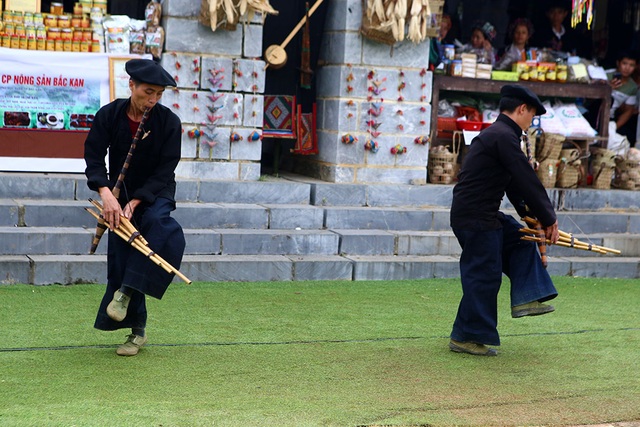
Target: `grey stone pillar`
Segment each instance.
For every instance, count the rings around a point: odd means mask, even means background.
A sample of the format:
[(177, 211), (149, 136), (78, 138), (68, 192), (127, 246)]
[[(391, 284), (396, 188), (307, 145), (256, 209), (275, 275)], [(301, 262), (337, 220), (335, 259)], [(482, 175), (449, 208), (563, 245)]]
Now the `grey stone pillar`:
[[(297, 170), (324, 180), (339, 183), (426, 183), (426, 169), (429, 146), (416, 143), (428, 139), (430, 132), (432, 74), (428, 71), (429, 39), (417, 45), (407, 40), (393, 47), (368, 40), (361, 36), (362, 0), (329, 0), (329, 9), (321, 48), (320, 61), (322, 65), (318, 71), (317, 82), (319, 155), (296, 158)], [(378, 146), (377, 152), (365, 149), (365, 143)], [(394, 154), (390, 151), (395, 147), (404, 152)], [(357, 138), (357, 142), (346, 144), (350, 137)]]
[(182, 160), (175, 173), (180, 177), (256, 181), (260, 176), (261, 140), (257, 137), (262, 134), (263, 120), (263, 96), (265, 80), (264, 63), (261, 59), (263, 27), (261, 17), (256, 17), (250, 24), (238, 24), (235, 32), (220, 28), (215, 31), (198, 23), (201, 0), (165, 0), (163, 4), (163, 26), (166, 34), (165, 47), (161, 62), (164, 68), (176, 78), (179, 87), (175, 90), (167, 89), (162, 99), (162, 103), (172, 109), (181, 119), (183, 126)]

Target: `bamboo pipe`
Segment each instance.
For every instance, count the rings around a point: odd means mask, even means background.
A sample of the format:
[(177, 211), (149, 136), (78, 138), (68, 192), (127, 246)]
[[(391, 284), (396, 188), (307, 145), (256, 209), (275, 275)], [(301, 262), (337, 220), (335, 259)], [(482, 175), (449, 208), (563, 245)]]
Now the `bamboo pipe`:
[[(556, 244), (560, 246), (569, 247), (574, 247), (578, 249), (589, 250), (593, 250), (604, 254), (608, 253), (621, 254), (621, 251), (615, 249), (604, 247), (599, 245), (586, 243), (579, 240), (575, 238), (561, 236)], [(536, 230), (524, 227), (525, 228), (520, 229), (520, 232), (528, 234), (536, 234)], [(531, 238), (538, 240), (541, 237), (525, 236), (529, 238), (523, 240), (533, 241)], [(548, 244), (553, 244), (547, 239), (545, 239)], [(568, 233), (564, 233), (565, 235)]]
[[(116, 182), (115, 186), (112, 190), (112, 193), (116, 199), (119, 199), (120, 192), (123, 185), (123, 182), (137, 144), (141, 137), (143, 140), (146, 135), (143, 135), (143, 129), (149, 115), (151, 108), (146, 108), (144, 111), (134, 137), (131, 144), (126, 158)], [(105, 222), (101, 215), (96, 226), (96, 230), (93, 238), (89, 253), (93, 255), (98, 246), (102, 236), (106, 230)]]
[[(560, 237), (566, 238), (571, 240), (575, 242), (579, 242), (584, 244), (589, 245), (589, 243), (581, 242), (571, 234), (563, 231), (562, 230), (558, 230)], [(599, 248), (611, 253), (619, 255), (621, 254), (621, 251), (613, 248), (610, 248), (599, 245), (592, 245), (593, 246), (598, 246)], [(536, 225), (540, 223), (536, 219), (529, 217), (524, 217), (523, 220), (531, 225)]]
[[(570, 243), (559, 241), (555, 243), (555, 245), (563, 247), (573, 248), (582, 250), (589, 251), (597, 252), (601, 254), (606, 254), (607, 252), (596, 247), (588, 248), (590, 247), (571, 245)], [(520, 239), (527, 241), (539, 242), (540, 238), (532, 236), (524, 236)], [(545, 239), (546, 244), (552, 244), (549, 239)]]
[[(561, 236), (558, 241), (560, 242), (567, 243), (571, 247), (573, 246), (578, 247), (578, 246), (587, 248), (589, 247), (593, 247), (597, 248), (606, 252), (606, 250), (598, 245), (585, 243), (577, 239), (573, 239), (573, 241), (569, 238)], [(522, 228), (519, 232), (530, 234), (534, 234), (535, 230), (527, 228)], [(538, 235), (536, 238), (540, 238)], [(549, 239), (544, 239), (547, 240)]]
[[(166, 272), (174, 274), (188, 284), (193, 283), (187, 277), (165, 260), (159, 255), (149, 248), (144, 239), (135, 228), (130, 223), (127, 218), (121, 216), (120, 220), (129, 223), (130, 228), (132, 228), (137, 235), (132, 239), (133, 234), (126, 228), (121, 226), (114, 228), (114, 232), (133, 247), (139, 251), (157, 265), (164, 269)], [(84, 209), (97, 219), (103, 218), (99, 214), (88, 208)]]

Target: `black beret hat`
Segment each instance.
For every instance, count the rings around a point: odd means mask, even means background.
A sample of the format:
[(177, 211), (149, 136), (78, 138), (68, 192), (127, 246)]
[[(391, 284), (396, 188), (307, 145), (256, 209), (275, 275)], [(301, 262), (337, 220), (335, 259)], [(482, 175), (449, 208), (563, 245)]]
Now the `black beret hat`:
[(143, 59), (131, 59), (125, 63), (125, 69), (132, 79), (139, 82), (161, 86), (177, 86), (176, 82), (170, 74), (159, 64), (153, 60)]
[(536, 115), (540, 116), (545, 114), (546, 110), (542, 103), (536, 94), (529, 89), (520, 85), (514, 84), (509, 84), (503, 86), (500, 93), (502, 97), (506, 97), (516, 99), (530, 106), (535, 107), (536, 111)]

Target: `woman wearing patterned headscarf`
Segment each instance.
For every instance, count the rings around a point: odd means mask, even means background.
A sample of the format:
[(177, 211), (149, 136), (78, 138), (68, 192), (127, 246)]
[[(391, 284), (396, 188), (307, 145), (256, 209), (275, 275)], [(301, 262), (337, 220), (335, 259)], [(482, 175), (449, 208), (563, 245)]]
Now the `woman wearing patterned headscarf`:
[(509, 36), (512, 43), (508, 46), (500, 59), (496, 64), (494, 68), (497, 70), (510, 70), (513, 63), (523, 60), (526, 60), (526, 48), (530, 39), (533, 34), (533, 26), (529, 20), (525, 18), (518, 18), (510, 25), (509, 32)]
[(496, 35), (496, 31), (492, 24), (488, 22), (483, 22), (477, 21), (472, 28), (472, 34), (469, 42), (461, 48), (460, 53), (473, 53), (477, 55), (478, 59), (478, 63), (487, 63), (493, 66), (495, 63), (496, 52), (491, 43)]

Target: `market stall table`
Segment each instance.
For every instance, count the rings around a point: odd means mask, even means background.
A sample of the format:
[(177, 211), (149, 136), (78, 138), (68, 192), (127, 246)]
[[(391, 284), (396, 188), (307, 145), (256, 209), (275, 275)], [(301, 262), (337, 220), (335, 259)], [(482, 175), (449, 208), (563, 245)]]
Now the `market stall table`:
[(580, 83), (534, 82), (524, 81), (513, 82), (497, 80), (466, 78), (435, 74), (433, 78), (432, 111), (431, 123), (433, 130), (437, 129), (438, 107), (441, 91), (452, 91), (472, 93), (499, 93), (501, 88), (506, 84), (517, 83), (530, 89), (540, 97), (565, 98), (580, 98), (601, 100), (601, 104), (598, 119), (598, 134), (604, 139), (603, 144), (606, 148), (606, 139), (608, 135), (608, 127), (611, 104), (611, 86), (603, 82), (590, 84)]

